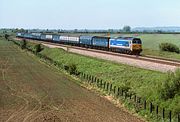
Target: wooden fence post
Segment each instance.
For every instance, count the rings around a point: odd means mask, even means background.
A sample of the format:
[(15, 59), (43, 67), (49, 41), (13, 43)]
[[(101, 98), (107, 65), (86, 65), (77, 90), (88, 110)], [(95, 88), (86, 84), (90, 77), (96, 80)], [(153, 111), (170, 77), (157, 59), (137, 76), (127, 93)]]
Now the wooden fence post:
[(86, 80), (88, 80), (88, 74), (86, 74)]
[(138, 102), (139, 103), (141, 103), (141, 97), (139, 97)]
[(157, 104), (156, 108), (156, 112), (157, 118), (159, 113), (159, 108)]
[(136, 102), (136, 95), (134, 95), (134, 102)]
[(91, 78), (90, 82), (93, 83), (93, 76), (91, 74)]
[(101, 82), (99, 78), (98, 83), (98, 87), (101, 87)]
[(146, 110), (146, 100), (144, 100), (144, 110)]
[(89, 81), (91, 81), (91, 74), (89, 77)]
[(150, 113), (152, 113), (152, 108), (153, 106), (151, 102), (150, 103)]
[(97, 79), (97, 87), (99, 87), (99, 79)]
[(117, 96), (121, 95), (120, 94), (120, 88), (118, 86), (118, 91)]
[(97, 79), (95, 76), (94, 82), (96, 83)]
[(90, 76), (89, 74), (87, 80), (88, 82), (89, 83)]
[(84, 75), (83, 79), (84, 78), (85, 80), (86, 75), (87, 74), (83, 73)]
[(107, 83), (107, 92), (109, 89), (109, 83)]
[(87, 80), (88, 82), (89, 83), (90, 76), (89, 74)]
[(103, 86), (102, 81), (102, 80), (100, 80), (100, 88), (102, 88), (102, 84)]
[[(82, 79), (83, 75), (83, 72), (80, 72), (80, 76)], [(59, 64), (58, 65), (59, 67)]]
[(123, 96), (124, 92), (123, 88), (121, 91), (121, 96)]
[(91, 81), (93, 84), (94, 80), (94, 76), (93, 75)]
[(85, 73), (83, 73), (83, 79), (85, 79)]
[(112, 84), (110, 84), (110, 93), (112, 90)]
[(114, 94), (116, 94), (116, 86), (114, 86)]
[(127, 92), (125, 90), (125, 100), (127, 97)]
[(162, 116), (164, 120), (165, 117), (165, 109), (163, 107), (163, 109)]
[(172, 118), (170, 117), (172, 117), (172, 113), (173, 112), (169, 111), (169, 121), (171, 122)]
[(90, 74), (88, 80), (90, 83), (91, 79), (91, 75)]
[(106, 90), (106, 82), (104, 82), (104, 90)]

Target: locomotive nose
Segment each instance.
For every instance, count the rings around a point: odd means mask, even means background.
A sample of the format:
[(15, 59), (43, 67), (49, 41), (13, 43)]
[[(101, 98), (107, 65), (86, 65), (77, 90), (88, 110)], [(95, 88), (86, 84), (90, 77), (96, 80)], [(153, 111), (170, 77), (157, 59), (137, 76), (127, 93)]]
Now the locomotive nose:
[(141, 50), (142, 48), (143, 47), (139, 44), (133, 44), (133, 50)]

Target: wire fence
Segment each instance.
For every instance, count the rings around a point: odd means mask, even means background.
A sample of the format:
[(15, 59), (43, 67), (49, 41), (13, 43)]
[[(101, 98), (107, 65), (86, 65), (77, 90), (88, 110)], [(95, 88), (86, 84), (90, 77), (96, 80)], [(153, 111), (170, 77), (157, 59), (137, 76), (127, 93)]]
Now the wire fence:
[(172, 122), (172, 121), (176, 122), (180, 122), (180, 114), (174, 113), (170, 110), (166, 110), (165, 108), (162, 108), (158, 105), (152, 102), (148, 101), (144, 98), (142, 98), (136, 95), (123, 90), (123, 89), (108, 82), (104, 82), (103, 80), (99, 79), (98, 78), (88, 74), (81, 72), (80, 76), (79, 76), (82, 80), (83, 81), (89, 83), (90, 85), (94, 85), (101, 89), (109, 94), (113, 95), (114, 97), (123, 99), (128, 101), (129, 103), (129, 104), (133, 105), (137, 113), (138, 111), (144, 110), (148, 112), (158, 120), (162, 120)]
[[(136, 95), (136, 94), (129, 92), (126, 90), (118, 86), (113, 85), (112, 83), (103, 81), (103, 80), (98, 78), (95, 76), (81, 72), (79, 72), (75, 75), (81, 79), (81, 81), (85, 82), (102, 90), (108, 94), (120, 99), (124, 99), (125, 100), (135, 108), (136, 112), (144, 111), (145, 112), (158, 120), (161, 120), (169, 122), (180, 122), (180, 113), (174, 112), (161, 107), (157, 104), (147, 100), (146, 99)], [(37, 53), (30, 48), (28, 48), (26, 47), (27, 50), (31, 52), (35, 55), (41, 59), (45, 60), (48, 63), (56, 66), (59, 68), (66, 70), (65, 65), (58, 62), (46, 56), (39, 53)], [(20, 44), (15, 41), (13, 41), (16, 45), (20, 46)]]

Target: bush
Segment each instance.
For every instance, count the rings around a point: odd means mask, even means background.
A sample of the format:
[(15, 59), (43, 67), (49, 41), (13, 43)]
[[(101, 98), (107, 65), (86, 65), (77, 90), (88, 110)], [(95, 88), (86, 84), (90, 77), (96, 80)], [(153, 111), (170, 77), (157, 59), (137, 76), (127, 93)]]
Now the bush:
[(164, 83), (163, 84), (162, 88), (160, 92), (161, 98), (166, 100), (172, 98), (173, 98), (177, 95), (180, 95), (180, 69), (177, 69), (175, 73), (169, 72), (171, 73), (168, 73), (167, 77)]
[(79, 71), (78, 73), (76, 64), (68, 64), (70, 65), (66, 65), (65, 64), (64, 69), (70, 73), (70, 75), (79, 75)]
[(36, 44), (38, 45), (35, 45), (34, 49), (35, 47), (35, 53), (38, 53), (42, 51), (43, 49), (41, 46), (41, 44)]
[(160, 50), (164, 51), (173, 52), (179, 53), (180, 51), (179, 47), (173, 44), (169, 43), (161, 43), (159, 46)]
[(127, 85), (122, 85), (124, 86), (120, 86), (120, 89), (124, 91), (125, 92), (129, 92), (131, 89), (131, 87)]
[(22, 40), (20, 47), (21, 45), (21, 49), (25, 49), (27, 45), (27, 43), (25, 39), (23, 39), (23, 42)]

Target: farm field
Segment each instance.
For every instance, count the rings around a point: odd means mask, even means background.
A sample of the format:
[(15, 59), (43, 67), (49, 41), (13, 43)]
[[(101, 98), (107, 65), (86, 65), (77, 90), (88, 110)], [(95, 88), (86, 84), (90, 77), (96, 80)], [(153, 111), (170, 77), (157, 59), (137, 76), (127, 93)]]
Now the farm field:
[(89, 121), (103, 121), (140, 122), (141, 120), (133, 116), (125, 111), (121, 108), (117, 108), (106, 99), (87, 90), (81, 87), (77, 84), (70, 77), (63, 73), (42, 63), (35, 57), (19, 49), (11, 42), (4, 41), (3, 39), (0, 39), (0, 63), (1, 67), (0, 82), (0, 121), (15, 122), (26, 121), (38, 121), (36, 122), (46, 121), (50, 122), (53, 121)]
[(180, 48), (180, 34), (144, 34), (139, 36), (142, 40), (143, 44), (143, 50), (142, 54), (145, 55), (152, 55), (159, 56), (167, 58), (176, 59), (180, 60), (180, 54), (167, 52), (161, 51), (159, 49), (159, 44), (162, 43), (172, 43), (176, 45)]

